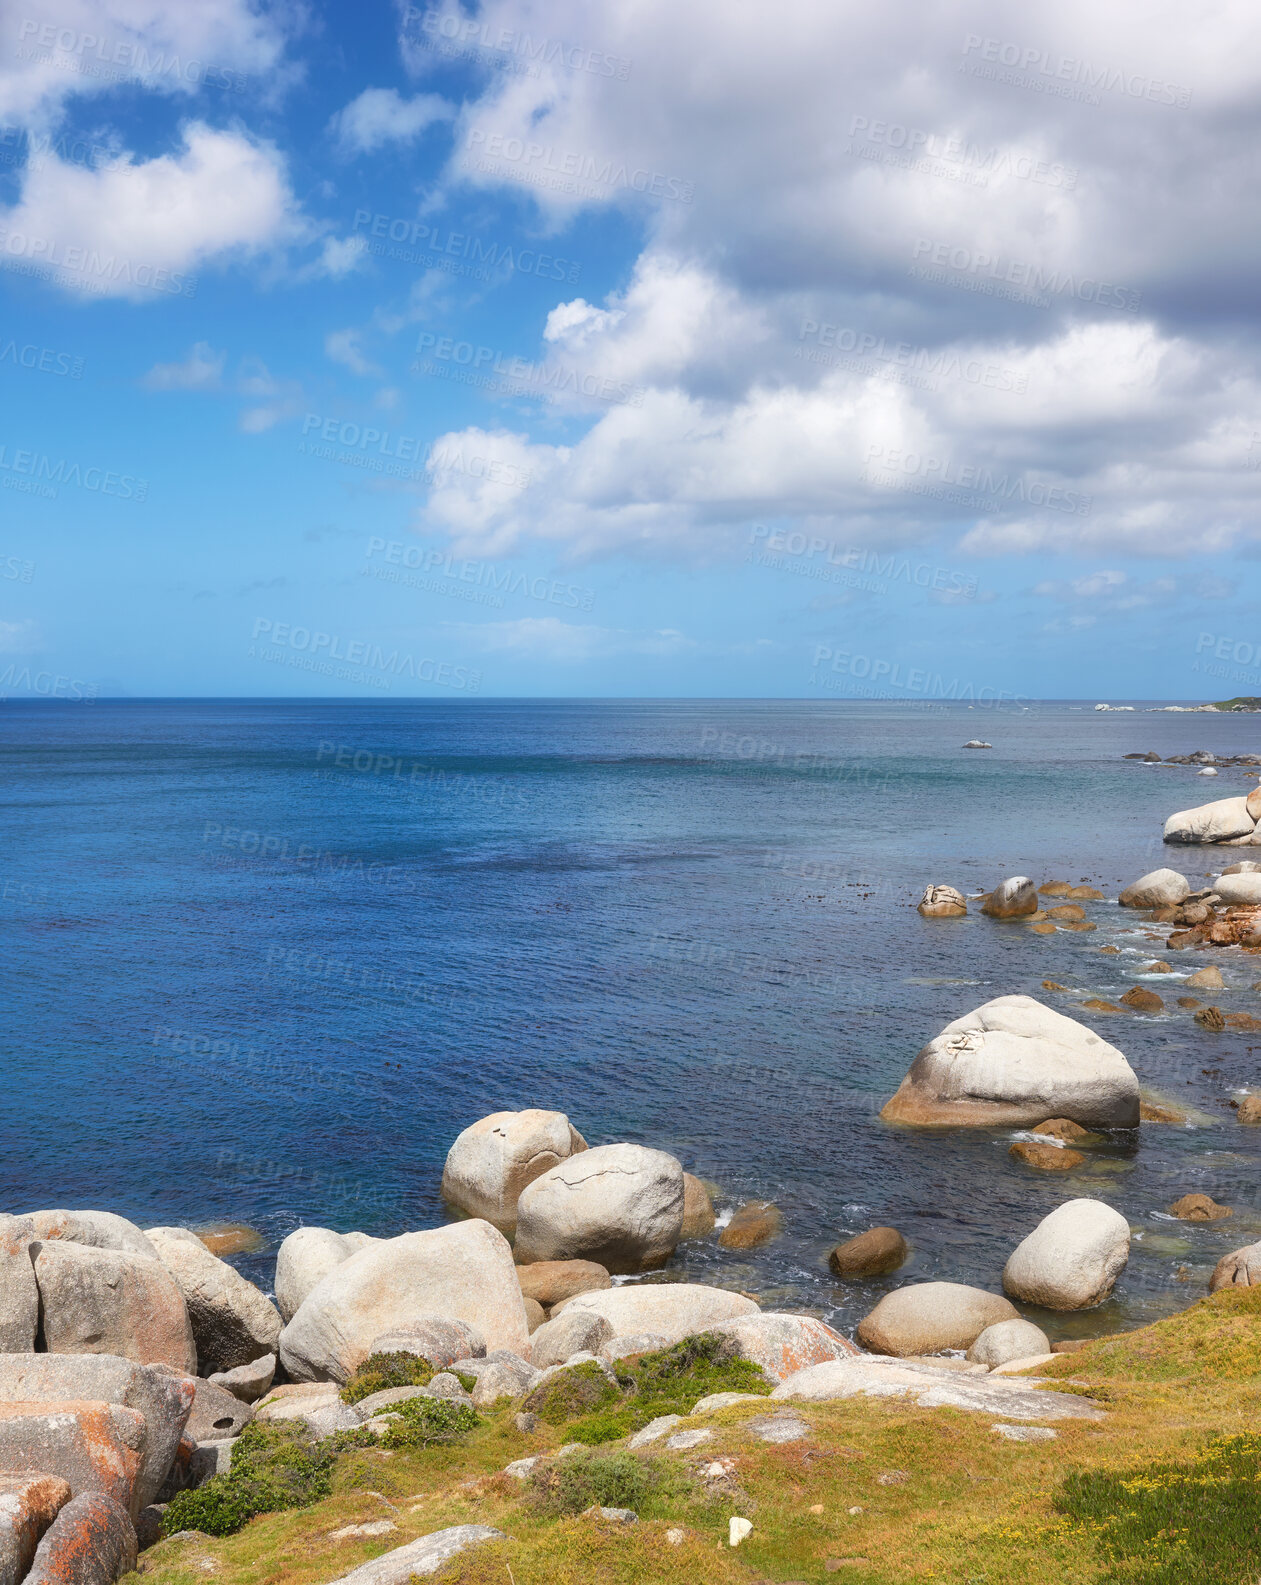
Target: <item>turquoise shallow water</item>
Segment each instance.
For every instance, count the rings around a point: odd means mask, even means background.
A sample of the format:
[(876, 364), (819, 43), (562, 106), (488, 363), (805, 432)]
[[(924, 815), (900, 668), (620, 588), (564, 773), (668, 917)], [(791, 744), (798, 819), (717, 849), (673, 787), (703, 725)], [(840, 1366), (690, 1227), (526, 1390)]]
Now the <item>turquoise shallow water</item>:
[[(1234, 1087), (1261, 1082), (1257, 1036), (1204, 1033), (1181, 1011), (1155, 1018), (1079, 1015), (1126, 1052), (1144, 1084), (1196, 1109), (1196, 1125), (1117, 1137), (1074, 1176), (1037, 1176), (1008, 1159), (1009, 1133), (916, 1134), (888, 1128), (876, 1116), (921, 1045), (951, 1019), (992, 996), (1062, 982), (1076, 997), (1118, 998), (1161, 945), (1111, 903), (1091, 907), (1097, 931), (1046, 938), (981, 918), (926, 923), (913, 908), (929, 880), (977, 891), (1014, 872), (1094, 883), (1108, 893), (1165, 861), (1199, 876), (1210, 856), (1159, 844), (1166, 813), (1250, 786), (1240, 769), (1210, 777), (1122, 760), (1126, 751), (1251, 753), (1261, 747), (1256, 719), (1038, 706), (1023, 712), (852, 703), (488, 701), (99, 701), (89, 706), (7, 705), (0, 716), (7, 855), (0, 878), (0, 931), (13, 994), (5, 1031), (0, 1206), (93, 1205), (153, 1223), (247, 1220), (265, 1231), (271, 1251), (241, 1265), (267, 1282), (276, 1241), (302, 1221), (386, 1233), (441, 1222), (440, 1166), (453, 1135), (488, 1110), (534, 1105), (565, 1109), (593, 1144), (628, 1139), (663, 1147), (719, 1186), (724, 1207), (757, 1195), (783, 1208), (785, 1235), (751, 1255), (684, 1245), (667, 1273), (731, 1284), (851, 1327), (891, 1281), (937, 1277), (995, 1286), (1009, 1250), (1055, 1203), (1082, 1192), (1114, 1202), (1139, 1232), (1129, 1268), (1106, 1309), (1052, 1329), (1094, 1331), (1138, 1322), (1190, 1302), (1220, 1253), (1261, 1236), (1261, 1133), (1236, 1126), (1226, 1103)], [(915, 1252), (898, 1278), (842, 1288), (825, 1268), (834, 1241), (877, 1222), (901, 1227)], [(1222, 1008), (1261, 1013), (1261, 963), (1224, 951)], [(1231, 1222), (1196, 1228), (1162, 1217), (1169, 1201), (1199, 1189), (1236, 1208)], [(1176, 980), (1151, 982), (1172, 1003)]]

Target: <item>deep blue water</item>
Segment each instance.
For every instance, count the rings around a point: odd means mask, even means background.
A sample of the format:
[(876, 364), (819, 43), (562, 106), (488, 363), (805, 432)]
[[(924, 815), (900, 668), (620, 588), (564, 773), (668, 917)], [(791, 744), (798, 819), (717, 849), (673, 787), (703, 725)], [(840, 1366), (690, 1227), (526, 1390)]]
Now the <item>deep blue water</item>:
[[(1197, 1127), (1148, 1126), (1071, 1177), (1035, 1175), (1008, 1159), (1009, 1133), (910, 1134), (876, 1117), (921, 1045), (952, 1018), (996, 994), (1042, 995), (1043, 978), (1114, 1001), (1161, 946), (1114, 904), (1092, 906), (1097, 932), (1042, 937), (982, 918), (926, 923), (912, 906), (929, 880), (976, 891), (1011, 873), (1096, 883), (1108, 894), (1163, 861), (1201, 875), (1210, 855), (1160, 847), (1168, 812), (1248, 787), (1240, 769), (1201, 780), (1189, 769), (1126, 763), (1125, 751), (1242, 753), (1261, 748), (1256, 718), (1035, 707), (1023, 713), (847, 702), (421, 701), (388, 704), (333, 701), (99, 701), (91, 705), (7, 704), (0, 713), (7, 854), (0, 877), (0, 929), (11, 999), (5, 1023), (0, 1207), (95, 1206), (151, 1224), (247, 1220), (276, 1242), (303, 1221), (385, 1234), (441, 1222), (440, 1167), (454, 1134), (487, 1111), (533, 1105), (565, 1109), (592, 1144), (627, 1139), (665, 1148), (721, 1188), (723, 1205), (758, 1195), (783, 1208), (785, 1236), (752, 1255), (687, 1244), (669, 1270), (820, 1312), (849, 1329), (890, 1281), (933, 1276), (996, 1286), (1009, 1250), (1054, 1205), (1078, 1192), (1109, 1199), (1143, 1232), (1107, 1310), (1054, 1329), (1098, 1331), (1180, 1307), (1196, 1296), (1219, 1253), (1261, 1236), (1260, 1132), (1239, 1128), (1225, 1104), (1233, 1087), (1261, 1080), (1258, 1036), (1203, 1033), (1184, 1011), (1156, 1019), (1078, 1014), (1127, 1053), (1143, 1083), (1200, 1109)], [(897, 1279), (843, 1288), (829, 1277), (825, 1255), (837, 1238), (880, 1222), (901, 1227), (914, 1257)], [(1230, 987), (1212, 998), (1228, 1010), (1261, 1011), (1261, 963), (1216, 952)], [(1185, 1190), (1204, 1190), (1236, 1208), (1230, 1223), (1191, 1228), (1158, 1215)], [(266, 1283), (271, 1256), (241, 1262)], [(1150, 981), (1171, 1002), (1179, 983)], [(962, 750), (978, 734), (993, 751)]]

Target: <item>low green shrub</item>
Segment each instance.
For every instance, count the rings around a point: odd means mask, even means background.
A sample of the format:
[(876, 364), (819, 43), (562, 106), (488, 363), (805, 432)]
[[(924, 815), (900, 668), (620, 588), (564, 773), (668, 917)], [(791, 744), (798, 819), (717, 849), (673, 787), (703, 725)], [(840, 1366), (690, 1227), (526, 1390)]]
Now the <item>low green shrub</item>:
[(642, 1356), (633, 1367), (615, 1367), (623, 1391), (622, 1408), (605, 1405), (574, 1421), (567, 1429), (568, 1439), (593, 1444), (614, 1440), (646, 1425), (651, 1419), (670, 1414), (687, 1415), (702, 1398), (718, 1392), (735, 1391), (766, 1395), (774, 1389), (758, 1366), (739, 1355), (736, 1341), (716, 1333), (695, 1334), (664, 1350)]
[(619, 1387), (595, 1361), (589, 1361), (565, 1369), (549, 1377), (532, 1390), (524, 1399), (523, 1408), (535, 1414), (548, 1425), (557, 1426), (578, 1416), (591, 1414), (620, 1402), (623, 1396)]
[(401, 1416), (381, 1436), (379, 1445), (389, 1449), (415, 1449), (454, 1441), (480, 1424), (479, 1416), (469, 1405), (444, 1399), (417, 1397), (400, 1402), (385, 1412)]
[(427, 1386), (436, 1372), (432, 1364), (425, 1358), (405, 1352), (373, 1354), (362, 1361), (341, 1391), (340, 1396), (344, 1403), (353, 1404), (379, 1391), (407, 1386)]
[(628, 1508), (642, 1515), (664, 1496), (676, 1494), (682, 1484), (677, 1474), (659, 1462), (622, 1450), (603, 1454), (577, 1453), (545, 1463), (530, 1474), (528, 1496), (547, 1515), (557, 1517), (580, 1514), (592, 1506)]
[(338, 1450), (328, 1442), (312, 1442), (302, 1421), (250, 1422), (233, 1445), (231, 1472), (215, 1476), (196, 1489), (177, 1494), (164, 1512), (162, 1528), (166, 1536), (187, 1528), (220, 1537), (233, 1534), (255, 1516), (313, 1504), (330, 1495), (332, 1467)]
[(1261, 1433), (1252, 1432), (1213, 1438), (1194, 1462), (1153, 1464), (1125, 1471), (1103, 1469), (1070, 1471), (1057, 1497), (1056, 1507), (1094, 1536), (1109, 1560), (1110, 1570), (1104, 1579), (1128, 1585), (1232, 1585), (1261, 1576), (1261, 1526), (1259, 1522), (1258, 1486), (1261, 1481)]

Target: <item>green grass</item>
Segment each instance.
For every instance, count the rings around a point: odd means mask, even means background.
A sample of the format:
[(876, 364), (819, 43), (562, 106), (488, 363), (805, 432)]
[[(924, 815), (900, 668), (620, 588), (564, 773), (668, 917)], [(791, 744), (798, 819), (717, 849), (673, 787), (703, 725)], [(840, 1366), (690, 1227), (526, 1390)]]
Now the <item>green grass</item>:
[(548, 1425), (557, 1426), (575, 1418), (608, 1408), (623, 1398), (618, 1385), (612, 1382), (597, 1363), (590, 1361), (563, 1370), (548, 1378), (526, 1396), (523, 1405), (524, 1409), (535, 1414)]
[(1238, 1585), (1261, 1574), (1261, 1434), (1249, 1432), (1212, 1439), (1194, 1461), (1152, 1463), (1122, 1471), (1080, 1470), (1070, 1472), (1057, 1499), (1057, 1508), (1094, 1535), (1112, 1566), (1105, 1579), (1133, 1585)]
[(593, 1506), (629, 1509), (645, 1519), (673, 1506), (691, 1490), (691, 1483), (675, 1466), (620, 1450), (611, 1452), (574, 1454), (545, 1463), (531, 1474), (528, 1494), (542, 1512), (552, 1517), (575, 1516)]

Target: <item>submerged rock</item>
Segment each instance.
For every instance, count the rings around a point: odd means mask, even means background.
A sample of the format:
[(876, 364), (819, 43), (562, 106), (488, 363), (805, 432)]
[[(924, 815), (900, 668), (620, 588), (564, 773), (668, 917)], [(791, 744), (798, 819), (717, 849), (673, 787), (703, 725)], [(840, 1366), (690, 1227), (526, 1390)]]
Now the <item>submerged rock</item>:
[(1195, 1222), (1207, 1222), (1227, 1219), (1233, 1215), (1233, 1210), (1216, 1202), (1203, 1193), (1189, 1193), (1182, 1196), (1169, 1206), (1169, 1214), (1180, 1220)]
[(692, 1174), (684, 1172), (684, 1214), (680, 1241), (706, 1237), (716, 1226), (715, 1212), (709, 1190), (703, 1182)]
[(718, 1242), (722, 1247), (741, 1250), (756, 1248), (773, 1240), (783, 1231), (783, 1215), (775, 1205), (764, 1201), (750, 1201), (740, 1207), (720, 1234)]

